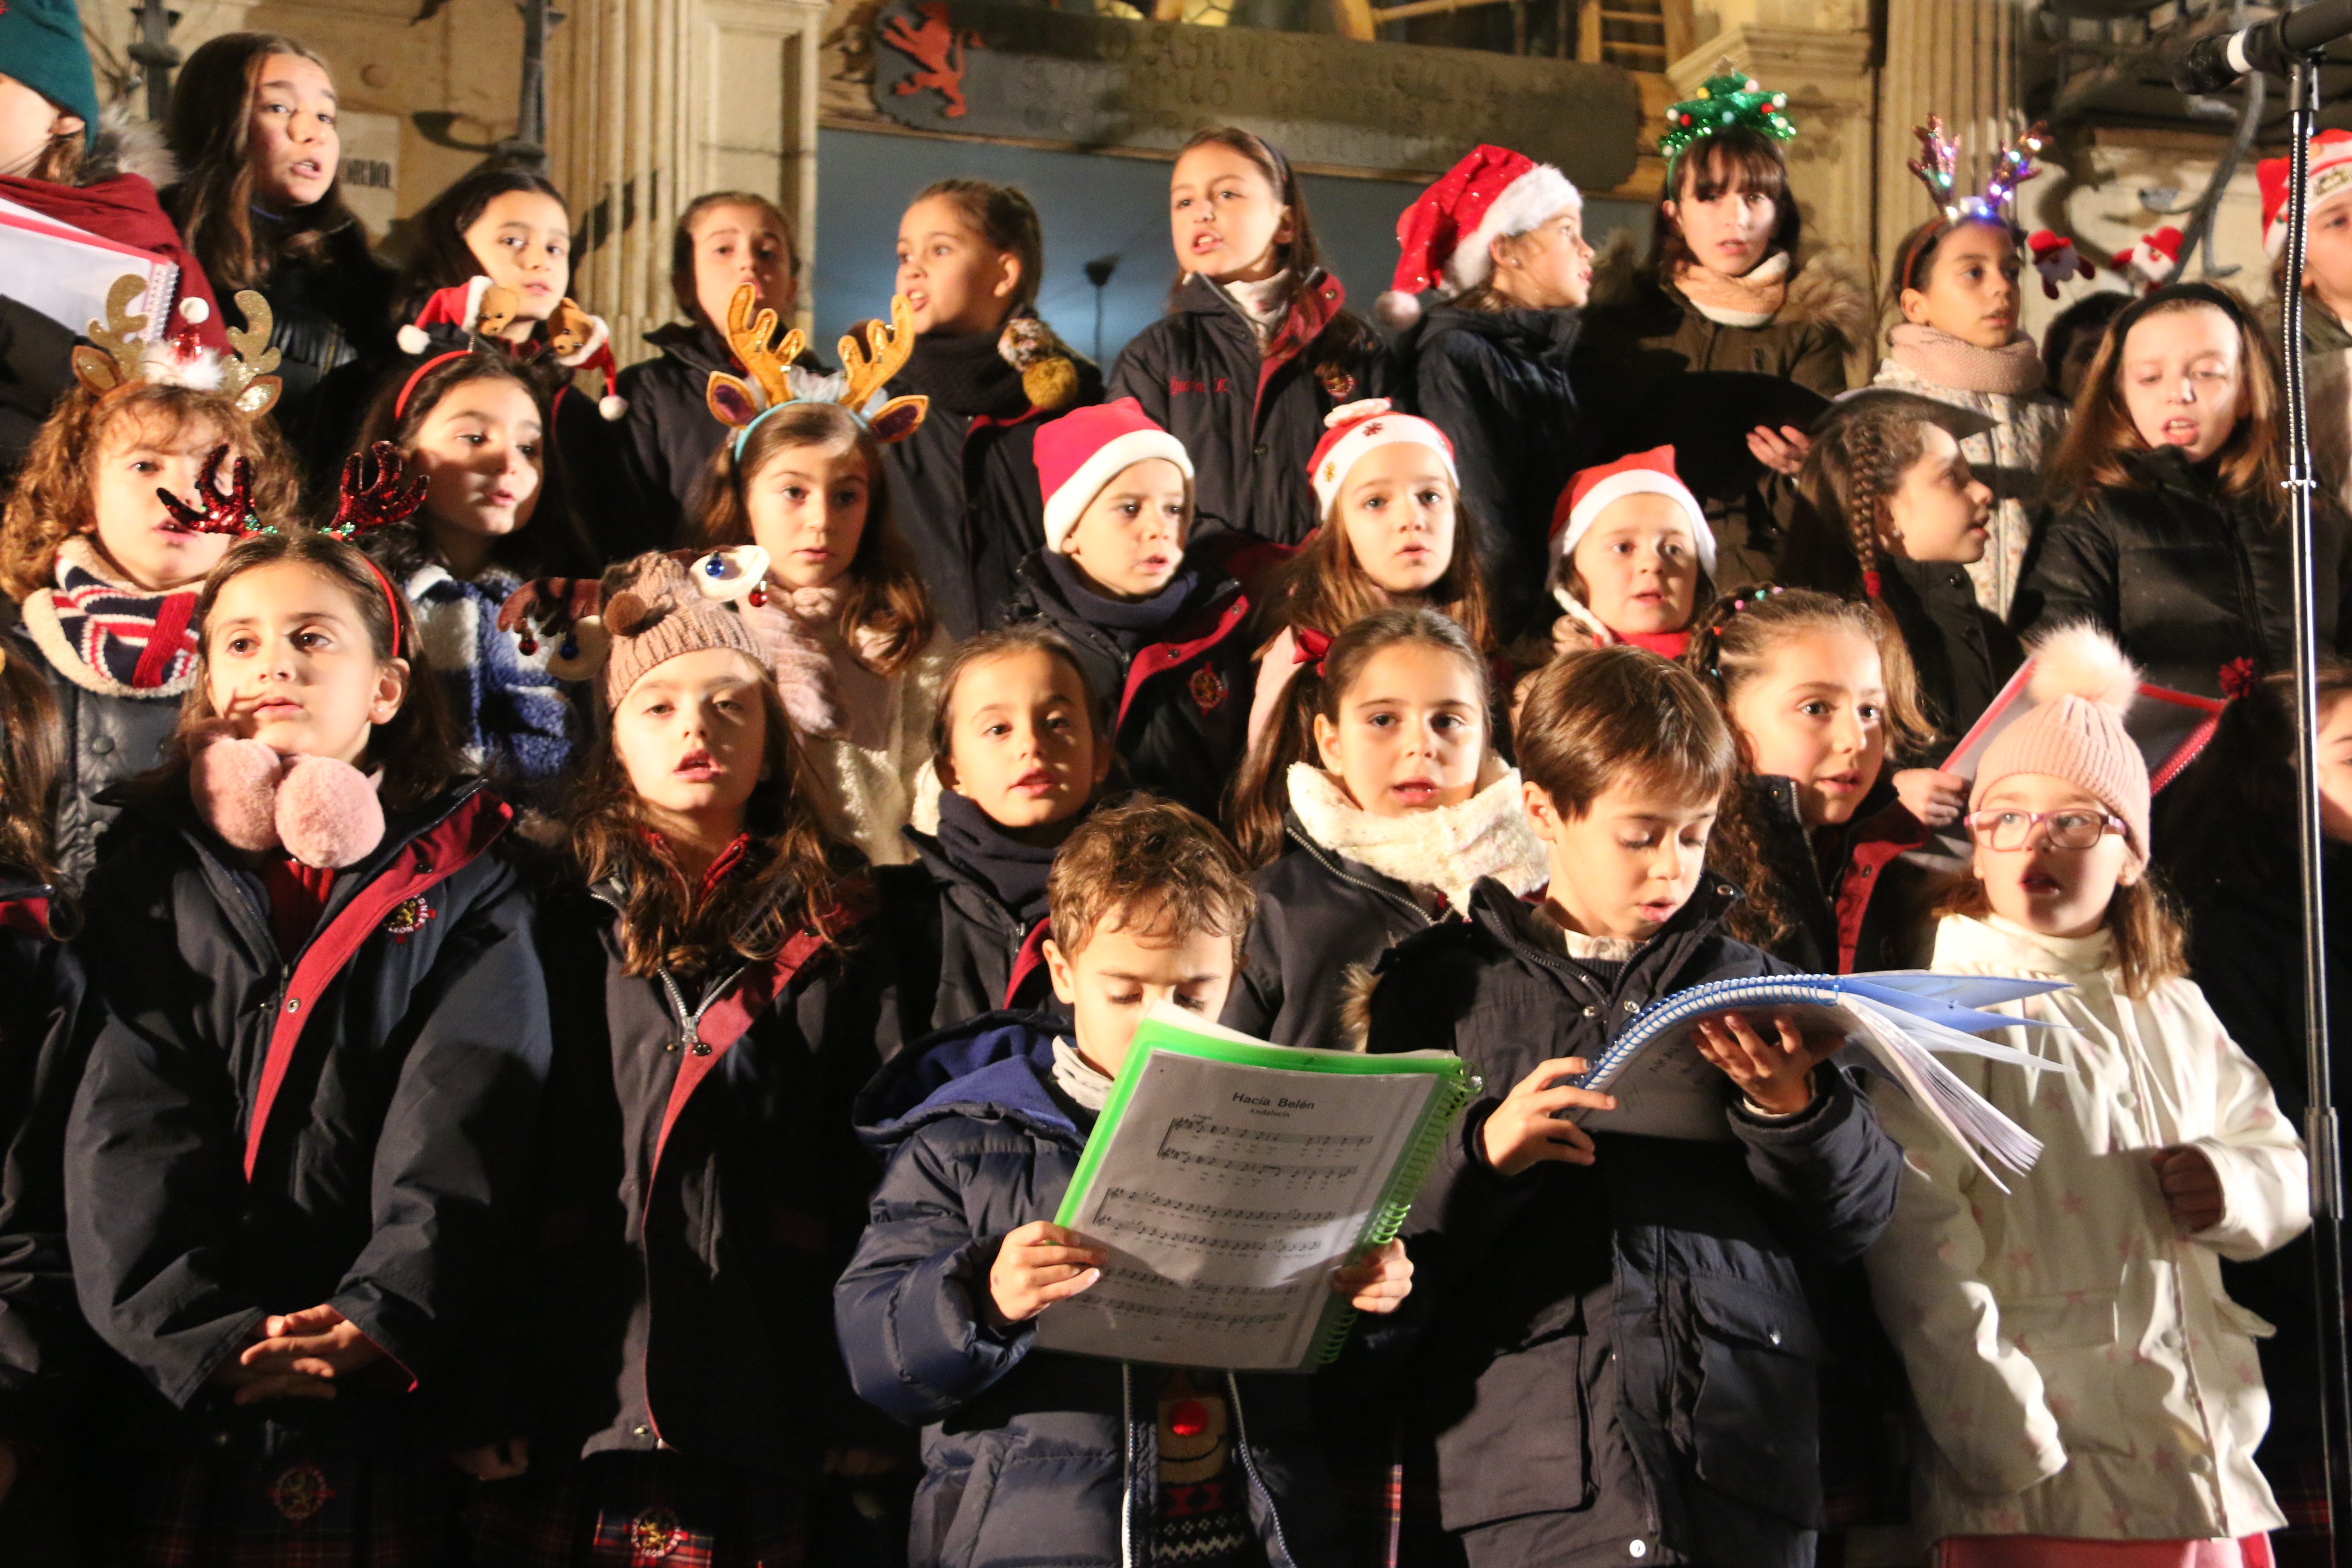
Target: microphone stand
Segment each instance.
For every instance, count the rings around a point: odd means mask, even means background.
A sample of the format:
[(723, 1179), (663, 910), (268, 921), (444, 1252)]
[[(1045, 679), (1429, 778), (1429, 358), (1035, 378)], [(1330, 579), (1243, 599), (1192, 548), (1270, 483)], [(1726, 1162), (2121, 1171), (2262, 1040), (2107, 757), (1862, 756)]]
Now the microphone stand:
[(2283, 300), (2283, 353), (2287, 409), (2288, 509), (2292, 540), (2299, 839), (2304, 948), (2304, 990), (2307, 1086), (2305, 1135), (2310, 1161), (2314, 1281), (2322, 1378), (2322, 1462), (2326, 1468), (2330, 1542), (2341, 1541), (2352, 1520), (2352, 1471), (2346, 1463), (2352, 1447), (2352, 1380), (2347, 1380), (2344, 1254), (2344, 1185), (2329, 1044), (2318, 767), (2317, 651), (2314, 542), (2315, 477), (2310, 445), (2303, 331), (2309, 143), (2316, 130), (2321, 54), (2300, 56), (2291, 72), (2289, 221)]

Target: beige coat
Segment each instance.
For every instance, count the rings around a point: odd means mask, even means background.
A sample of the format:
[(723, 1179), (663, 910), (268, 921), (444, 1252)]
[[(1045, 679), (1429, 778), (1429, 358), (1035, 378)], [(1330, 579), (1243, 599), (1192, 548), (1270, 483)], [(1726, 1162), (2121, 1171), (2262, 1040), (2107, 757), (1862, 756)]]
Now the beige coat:
[[(2217, 1260), (2257, 1258), (2309, 1225), (2305, 1157), (2262, 1073), (2231, 1039), (2192, 982), (2169, 979), (2137, 1001), (2122, 994), (2108, 937), (2042, 939), (1997, 919), (1948, 918), (1939, 927), (1933, 968), (1947, 973), (2013, 974), (2065, 980), (2076, 988), (2011, 1005), (2020, 1014), (2065, 1026), (1993, 1037), (2053, 1064), (2041, 1072), (1961, 1056), (1946, 1058), (1956, 1072), (2045, 1144), (2039, 1164), (2002, 1194), (1897, 1093), (1876, 1098), (1882, 1121), (1906, 1151), (1897, 1214), (1866, 1260), (1880, 1316), (1904, 1356), (1928, 1435), (1917, 1479), (1921, 1523), (1935, 1539), (1963, 1533), (2172, 1540), (2242, 1537), (2284, 1522), (2252, 1456), (2270, 1418), (2253, 1342), (2270, 1328), (2223, 1294)], [(2184, 1237), (2171, 1221), (2149, 1162), (2151, 1151), (2187, 1142), (2205, 1152), (2222, 1179), (2226, 1210), (2218, 1226)]]

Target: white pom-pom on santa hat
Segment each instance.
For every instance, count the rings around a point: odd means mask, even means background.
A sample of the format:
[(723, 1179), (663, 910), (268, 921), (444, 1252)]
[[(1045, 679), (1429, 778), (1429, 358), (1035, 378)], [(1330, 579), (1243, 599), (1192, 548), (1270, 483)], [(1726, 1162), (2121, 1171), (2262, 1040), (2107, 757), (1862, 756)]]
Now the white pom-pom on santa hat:
[(2118, 715), (2127, 710), (2137, 698), (2141, 675), (2114, 640), (2095, 624), (2084, 622), (2058, 627), (2032, 647), (2032, 667), (2026, 692), (2036, 705), (2071, 696)]
[(180, 300), (177, 310), (182, 318), (190, 324), (200, 324), (208, 319), (211, 313), (209, 306), (203, 299), (192, 296)]
[(607, 394), (598, 401), (598, 410), (602, 418), (608, 422), (616, 422), (625, 417), (628, 408), (627, 401), (616, 395)]
[(431, 340), (424, 331), (413, 323), (404, 323), (396, 333), (396, 343), (403, 353), (412, 356), (423, 355), (429, 349)]
[(1444, 300), (1486, 282), (1492, 270), (1491, 246), (1496, 239), (1529, 232), (1562, 211), (1581, 211), (1581, 194), (1557, 167), (1538, 163), (1509, 149), (1482, 143), (1423, 192), (1400, 216), (1397, 232), (1401, 254), (1391, 289), (1375, 302), (1375, 317), (1395, 329), (1409, 326), (1422, 314), (1418, 294), (1433, 290)]

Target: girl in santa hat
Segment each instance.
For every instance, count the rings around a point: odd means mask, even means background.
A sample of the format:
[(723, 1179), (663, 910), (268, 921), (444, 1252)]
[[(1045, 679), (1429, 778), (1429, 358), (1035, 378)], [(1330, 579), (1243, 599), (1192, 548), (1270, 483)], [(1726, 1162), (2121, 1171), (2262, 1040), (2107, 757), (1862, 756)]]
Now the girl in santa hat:
[[(1666, 196), (1656, 207), (1649, 263), (1636, 268), (1631, 245), (1613, 246), (1601, 266), (1578, 354), (1578, 374), (1586, 385), (1610, 388), (1609, 406), (1630, 411), (1664, 371), (1759, 373), (1785, 378), (1829, 398), (1848, 389), (1847, 356), (1868, 342), (1871, 311), (1866, 289), (1823, 257), (1799, 267), (1801, 223), (1782, 148), (1797, 133), (1786, 112), (1788, 97), (1736, 74), (1708, 78), (1694, 99), (1669, 106), (1659, 149), (1667, 156)], [(1748, 434), (1748, 446), (1769, 473), (1736, 501), (1711, 503), (1709, 516), (1722, 558), (1717, 582), (1726, 589), (1772, 576), (1778, 539), (1793, 499), (1785, 479), (1796, 473), (1805, 445), (1801, 430), (1759, 426)], [(1601, 447), (1621, 451), (1643, 443), (1631, 429)]]
[[(416, 245), (395, 289), (398, 349), (406, 362), (372, 366), (361, 395), (372, 402), (433, 354), (485, 346), (532, 363), (551, 389), (553, 446), (569, 479), (582, 522), (604, 560), (628, 556), (655, 543), (649, 513), (637, 503), (625, 459), (625, 443), (611, 426), (625, 416), (627, 405), (617, 391), (617, 366), (605, 321), (585, 311), (572, 296), (571, 216), (560, 192), (544, 178), (521, 168), (492, 165), (456, 182), (416, 216)], [(575, 390), (572, 378), (583, 370), (591, 374), (593, 391)]]
[(1172, 433), (1192, 455), (1201, 528), (1242, 530), (1282, 544), (1297, 544), (1316, 527), (1318, 514), (1305, 467), (1332, 406), (1391, 391), (1390, 357), (1370, 327), (1345, 309), (1341, 283), (1323, 268), (1300, 182), (1280, 151), (1248, 130), (1227, 126), (1201, 131), (1185, 144), (1172, 170), (1170, 211), (1179, 279), (1170, 294), (1169, 313), (1129, 342), (1109, 375), (1108, 396), (1135, 398), (1149, 417)]
[[(2309, 146), (2307, 186), (2308, 235), (2304, 281), (2303, 336), (2310, 411), (2309, 433), (2314, 459), (2323, 484), (2348, 506), (2352, 506), (2352, 132), (2326, 129), (2314, 137)], [(2283, 156), (2261, 161), (2256, 168), (2263, 211), (2263, 241), (2273, 267), (2272, 298), (2264, 306), (2264, 325), (2272, 344), (2280, 342), (2291, 159)]]
[(1379, 302), (1382, 320), (1409, 331), (1400, 351), (1409, 367), (1412, 404), (1452, 439), (1465, 510), (1474, 525), (1499, 628), (1507, 636), (1526, 630), (1541, 617), (1546, 527), (1555, 499), (1580, 462), (1582, 423), (1570, 377), (1570, 359), (1591, 289), (1594, 251), (1583, 236), (1581, 194), (1559, 170), (1503, 148), (1482, 144), (1430, 187), (1399, 219), (1400, 258), (1391, 291)]
[(316, 395), (324, 376), (348, 363), (383, 361), (391, 352), (391, 267), (372, 255), (367, 232), (344, 203), (341, 185), (336, 85), (322, 56), (297, 38), (248, 31), (213, 37), (193, 52), (175, 78), (166, 136), (181, 176), (163, 196), (206, 273), (218, 289), (259, 289), (271, 300), (283, 392), (275, 416), (316, 479), (327, 483), (342, 455), (340, 430)]
[(2045, 372), (2033, 341), (2020, 329), (2022, 237), (2006, 214), (2018, 184), (2040, 173), (2032, 159), (2042, 144), (2038, 126), (2013, 147), (2002, 147), (1982, 195), (1962, 197), (1955, 187), (1959, 148), (1934, 116), (1917, 132), (1925, 153), (1910, 165), (1937, 205), (1937, 215), (1901, 241), (1889, 283), (1889, 310), (1899, 318), (1873, 383), (1948, 402), (1991, 417), (1993, 428), (1962, 444), (1968, 461), (1992, 484), (1996, 497), (1987, 552), (1969, 570), (1979, 603), (1998, 616), (2010, 615), (2041, 512), (2044, 472), (2066, 423), (2066, 407), (2044, 390)]
[(550, 667), (561, 659), (560, 638), (529, 650), (499, 625), (501, 605), (523, 584), (541, 575), (593, 576), (601, 565), (571, 512), (559, 468), (549, 454), (550, 400), (543, 381), (495, 349), (447, 352), (426, 361), (381, 397), (367, 422), (360, 451), (389, 441), (425, 480), (424, 501), (407, 521), (371, 531), (363, 547), (408, 598), (447, 700), (455, 739), (470, 762), (498, 782), (510, 798), (551, 807), (587, 733), (587, 715)]
[(1454, 445), (1444, 431), (1425, 419), (1395, 414), (1382, 399), (1335, 409), (1309, 470), (1323, 521), (1307, 545), (1286, 563), (1268, 589), (1266, 613), (1279, 630), (1262, 653), (1247, 725), (1248, 749), (1229, 806), (1228, 826), (1245, 858), (1262, 864), (1282, 852), (1289, 765), (1316, 760), (1313, 723), (1332, 639), (1365, 615), (1391, 606), (1432, 607), (1454, 621), (1486, 658), (1496, 654), (1478, 544), (1465, 518)]
[(1559, 648), (1630, 643), (1672, 659), (1683, 656), (1698, 606), (1711, 601), (1717, 560), (1714, 537), (1698, 501), (1675, 472), (1673, 447), (1664, 447), (1578, 472), (1555, 506), (1551, 537), (1549, 586), (1564, 615), (1553, 626), (1553, 642)]

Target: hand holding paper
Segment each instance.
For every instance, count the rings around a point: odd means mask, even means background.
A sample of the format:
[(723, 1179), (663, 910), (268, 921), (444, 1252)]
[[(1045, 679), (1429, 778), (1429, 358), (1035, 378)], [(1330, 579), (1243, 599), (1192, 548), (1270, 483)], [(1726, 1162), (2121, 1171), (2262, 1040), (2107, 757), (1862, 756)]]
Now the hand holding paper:
[(1021, 1226), (1007, 1236), (990, 1271), (987, 1311), (992, 1325), (1002, 1327), (1029, 1321), (1052, 1303), (1077, 1294), (1097, 1282), (1109, 1255), (1076, 1233), (1047, 1221), (1038, 1221)]
[(1394, 1312), (1410, 1293), (1413, 1267), (1402, 1240), (1391, 1238), (1358, 1260), (1338, 1270), (1331, 1279), (1332, 1290), (1347, 1299), (1350, 1307), (1359, 1311), (1382, 1315)]
[(1564, 1079), (1590, 1070), (1584, 1058), (1568, 1058), (1544, 1061), (1516, 1085), (1487, 1119), (1480, 1131), (1487, 1164), (1499, 1175), (1515, 1176), (1542, 1160), (1590, 1166), (1595, 1159), (1591, 1137), (1580, 1127), (1558, 1114), (1570, 1110), (1614, 1110), (1614, 1097), (1567, 1084)]
[(1740, 1012), (1699, 1019), (1694, 1032), (1694, 1043), (1702, 1057), (1724, 1073), (1752, 1104), (1772, 1115), (1793, 1116), (1805, 1110), (1814, 1099), (1812, 1069), (1844, 1047), (1843, 1034), (1803, 1034), (1791, 1017), (1776, 1015), (1767, 1020), (1774, 1034), (1768, 1041)]

